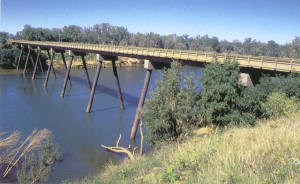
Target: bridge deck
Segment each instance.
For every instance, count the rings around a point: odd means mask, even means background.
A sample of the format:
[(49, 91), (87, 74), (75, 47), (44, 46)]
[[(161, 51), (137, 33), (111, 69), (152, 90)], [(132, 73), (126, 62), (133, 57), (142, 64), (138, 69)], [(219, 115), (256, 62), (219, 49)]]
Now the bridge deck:
[(220, 54), (208, 52), (208, 53), (194, 51), (184, 50), (176, 50), (153, 48), (136, 47), (128, 46), (101, 45), (99, 44), (75, 43), (69, 42), (59, 42), (37, 41), (15, 40), (11, 40), (10, 43), (26, 46), (30, 46), (34, 48), (39, 47), (42, 49), (48, 49), (52, 48), (57, 51), (64, 51), (71, 50), (75, 52), (90, 53), (98, 53), (105, 56), (122, 56), (138, 58), (143, 59), (148, 59), (153, 61), (164, 62), (169, 62), (173, 60), (188, 61), (196, 64), (199, 63), (208, 63), (212, 62), (217, 58), (219, 62), (223, 62), (226, 57), (231, 57), (236, 59), (239, 63), (241, 67), (246, 67), (267, 70), (279, 71), (284, 72), (291, 72), (300, 73), (300, 59), (281, 58), (271, 57), (250, 56), (246, 55)]

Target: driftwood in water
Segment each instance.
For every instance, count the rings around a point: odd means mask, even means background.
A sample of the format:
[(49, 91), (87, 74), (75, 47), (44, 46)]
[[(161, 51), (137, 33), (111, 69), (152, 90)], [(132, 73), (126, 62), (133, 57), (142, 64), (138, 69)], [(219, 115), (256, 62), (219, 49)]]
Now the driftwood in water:
[(130, 160), (134, 160), (134, 156), (136, 148), (135, 147), (131, 153), (130, 149), (130, 145), (128, 148), (121, 147), (120, 148), (119, 143), (121, 139), (122, 136), (121, 133), (116, 143), (116, 146), (114, 147), (110, 147), (103, 145), (100, 146), (110, 151), (119, 153), (123, 153), (127, 155), (130, 159)]
[[(131, 148), (130, 144), (127, 148), (123, 147), (121, 147), (120, 148), (119, 143), (122, 137), (121, 133), (116, 143), (116, 146), (112, 147), (106, 146), (105, 145), (101, 145), (101, 147), (105, 148), (107, 150), (118, 153), (123, 153), (127, 155), (130, 159), (130, 160), (134, 160), (135, 159), (134, 155), (135, 156), (136, 147), (134, 148), (133, 149), (131, 153)], [(143, 140), (144, 138), (142, 128), (143, 124), (141, 121), (140, 126), (141, 141), (140, 150), (140, 154), (144, 153), (143, 152)]]
[(140, 148), (140, 155), (144, 154), (143, 153), (143, 140), (144, 138), (142, 129), (143, 125), (143, 123), (141, 120), (140, 125), (140, 133), (141, 137)]

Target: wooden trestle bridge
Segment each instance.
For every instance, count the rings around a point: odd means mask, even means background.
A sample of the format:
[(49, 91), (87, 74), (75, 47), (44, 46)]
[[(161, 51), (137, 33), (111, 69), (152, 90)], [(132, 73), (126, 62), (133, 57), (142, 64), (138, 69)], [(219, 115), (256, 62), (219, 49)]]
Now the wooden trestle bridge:
[[(113, 70), (117, 85), (118, 91), (118, 95), (120, 102), (120, 108), (124, 110), (124, 105), (117, 71), (115, 63), (119, 55), (120, 56), (144, 59), (144, 67), (146, 70), (146, 74), (144, 84), (134, 119), (130, 138), (134, 140), (136, 133), (139, 120), (139, 112), (143, 106), (145, 99), (151, 75), (152, 69), (159, 69), (164, 66), (168, 66), (173, 60), (177, 60), (183, 63), (193, 65), (201, 65), (212, 62), (216, 59), (220, 62), (224, 62), (225, 58), (230, 57), (235, 59), (239, 63), (241, 68), (248, 68), (257, 70), (261, 70), (277, 72), (289, 72), (300, 73), (300, 59), (281, 58), (241, 55), (208, 53), (183, 50), (176, 50), (153, 48), (149, 48), (125, 46), (104, 45), (80, 43), (60, 42), (37, 41), (15, 40), (9, 40), (10, 43), (16, 45), (21, 51), (17, 61), (17, 69), (19, 69), (20, 62), (23, 54), (27, 53), (27, 55), (23, 72), (25, 74), (27, 67), (30, 61), (34, 68), (32, 76), (32, 80), (34, 80), (38, 65), (43, 72), (43, 67), (40, 58), (40, 54), (42, 50), (47, 50), (50, 62), (46, 75), (44, 83), (46, 89), (51, 69), (56, 76), (53, 66), (55, 52), (61, 54), (64, 65), (66, 71), (63, 86), (60, 95), (63, 99), (68, 82), (71, 86), (70, 72), (74, 56), (81, 56), (84, 70), (86, 74), (88, 86), (90, 90), (90, 95), (86, 110), (89, 113), (92, 107), (93, 99), (103, 60), (109, 60), (112, 62)], [(96, 53), (98, 64), (92, 86), (91, 84), (86, 66), (85, 55), (88, 53)], [(65, 51), (69, 53), (69, 63), (67, 67), (64, 55)], [(37, 53), (35, 58), (33, 58), (32, 51)]]

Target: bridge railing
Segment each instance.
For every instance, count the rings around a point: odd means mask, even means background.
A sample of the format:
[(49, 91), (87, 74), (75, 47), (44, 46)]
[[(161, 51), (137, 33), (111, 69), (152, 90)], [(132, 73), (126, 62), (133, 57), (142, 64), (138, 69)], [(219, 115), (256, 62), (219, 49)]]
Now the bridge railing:
[(75, 49), (80, 51), (81, 50), (85, 52), (89, 51), (98, 52), (104, 52), (118, 54), (128, 55), (132, 57), (138, 56), (141, 57), (145, 57), (166, 58), (176, 60), (186, 60), (196, 62), (203, 62), (208, 63), (213, 62), (216, 57), (219, 62), (224, 62), (225, 58), (229, 57), (235, 59), (243, 67), (259, 68), (269, 70), (274, 70), (288, 72), (300, 72), (300, 59), (282, 58), (262, 56), (256, 56), (233, 54), (219, 53), (184, 50), (165, 49), (141, 47), (127, 46), (104, 45), (96, 44), (79, 43), (69, 42), (52, 42), (17, 40), (13, 40), (10, 42), (19, 44), (37, 46), (49, 48), (49, 47), (56, 48), (63, 50), (71, 50)]

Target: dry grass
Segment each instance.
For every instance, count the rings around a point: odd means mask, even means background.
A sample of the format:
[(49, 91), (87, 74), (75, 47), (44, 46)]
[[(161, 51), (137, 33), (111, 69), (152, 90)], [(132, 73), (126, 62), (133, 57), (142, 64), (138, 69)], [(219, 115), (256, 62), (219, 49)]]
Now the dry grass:
[(38, 148), (42, 145), (43, 141), (47, 140), (51, 135), (50, 131), (46, 129), (43, 129), (39, 131), (35, 129), (34, 129), (30, 135), (20, 144), (19, 143), (20, 138), (21, 136), (20, 132), (17, 131), (12, 133), (11, 135), (6, 138), (2, 139), (0, 139), (0, 148), (4, 149), (5, 151), (0, 152), (1, 164), (7, 164), (6, 168), (3, 174), (3, 177), (6, 177), (12, 169), (20, 160), (22, 158), (28, 153)]
[(5, 137), (6, 133), (0, 133), (0, 165), (1, 165), (7, 162), (7, 161), (11, 159), (12, 155), (16, 152), (16, 148), (15, 147), (19, 141), (21, 136), (21, 133), (18, 131), (12, 132), (9, 136)]
[(6, 148), (12, 146), (14, 146), (19, 140), (21, 135), (19, 131), (16, 131), (14, 132), (7, 137), (3, 138), (3, 135), (4, 137), (5, 133), (0, 133), (0, 149), (2, 148)]
[(300, 115), (299, 113), (289, 118), (283, 118), (275, 120), (262, 121), (255, 127), (232, 128), (225, 130), (214, 130), (199, 134), (182, 143), (171, 144), (164, 146), (160, 149), (146, 156), (142, 156), (133, 161), (126, 160), (117, 165), (109, 164), (106, 168), (104, 172), (97, 176), (89, 177), (77, 182), (89, 184), (96, 183), (244, 183), (248, 184), (275, 183), (300, 183), (300, 125)]

